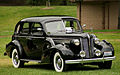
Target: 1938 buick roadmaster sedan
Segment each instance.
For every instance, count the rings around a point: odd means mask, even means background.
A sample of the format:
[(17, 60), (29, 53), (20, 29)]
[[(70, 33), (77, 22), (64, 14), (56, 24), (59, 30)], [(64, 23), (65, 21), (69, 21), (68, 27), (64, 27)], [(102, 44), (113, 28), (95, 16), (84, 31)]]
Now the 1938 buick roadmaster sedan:
[(101, 68), (110, 69), (112, 65), (112, 60), (115, 59), (114, 53), (114, 49), (112, 45), (108, 42), (104, 40), (101, 41), (93, 34), (84, 33), (82, 27), (77, 19), (73, 18), (74, 17), (62, 16), (44, 16), (40, 17), (34, 17), (26, 18), (18, 22), (15, 28), (15, 29), (14, 33), (12, 37), (12, 41), (8, 44), (6, 46), (6, 51), (4, 54), (9, 56), (12, 60), (13, 66), (16, 68), (23, 67), (25, 62), (34, 61), (42, 63), (49, 63), (53, 64), (54, 68), (57, 72), (61, 72), (65, 70), (67, 64), (93, 64), (97, 65)]

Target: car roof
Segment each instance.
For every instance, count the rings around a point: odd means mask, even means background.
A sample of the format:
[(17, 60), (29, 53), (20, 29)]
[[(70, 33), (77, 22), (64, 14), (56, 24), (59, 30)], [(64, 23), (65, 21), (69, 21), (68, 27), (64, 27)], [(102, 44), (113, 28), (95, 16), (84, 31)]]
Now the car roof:
[(34, 16), (36, 17), (31, 17), (20, 20), (23, 22), (27, 22), (25, 21), (30, 22), (43, 22), (55, 20), (59, 20), (66, 19), (70, 18), (75, 19), (74, 17), (66, 16)]

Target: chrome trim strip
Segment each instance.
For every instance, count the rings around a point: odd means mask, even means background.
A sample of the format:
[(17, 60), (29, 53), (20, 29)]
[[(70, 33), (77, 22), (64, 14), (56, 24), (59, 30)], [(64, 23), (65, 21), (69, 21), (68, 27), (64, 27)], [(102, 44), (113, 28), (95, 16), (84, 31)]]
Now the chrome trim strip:
[(115, 56), (111, 57), (107, 57), (99, 58), (87, 59), (83, 59), (71, 60), (65, 60), (66, 65), (67, 64), (71, 64), (84, 63), (88, 63), (97, 62), (101, 62), (113, 60), (115, 59)]
[[(81, 47), (81, 51), (85, 51), (83, 49), (83, 45), (82, 38), (80, 38)], [(79, 51), (79, 53), (80, 53), (80, 52)]]
[(32, 38), (40, 38), (44, 39), (44, 37), (40, 36), (39, 37), (31, 36), (24, 36), (20, 35), (22, 36), (14, 36), (17, 37), (23, 38), (21, 37), (25, 38), (23, 37), (27, 38), (29, 37)]
[(90, 36), (91, 35), (87, 34), (88, 38), (88, 44), (89, 54), (90, 59), (91, 57), (91, 43)]
[(22, 61), (30, 61), (37, 62), (41, 63), (41, 60), (37, 60), (25, 59), (19, 59)]

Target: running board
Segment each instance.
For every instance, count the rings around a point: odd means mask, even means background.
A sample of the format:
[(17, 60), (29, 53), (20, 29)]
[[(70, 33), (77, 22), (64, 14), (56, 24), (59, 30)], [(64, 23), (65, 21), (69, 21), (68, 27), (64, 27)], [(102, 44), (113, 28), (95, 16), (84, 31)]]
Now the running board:
[(37, 60), (25, 59), (19, 59), (22, 61), (28, 61), (26, 62), (31, 61), (41, 63), (41, 60)]

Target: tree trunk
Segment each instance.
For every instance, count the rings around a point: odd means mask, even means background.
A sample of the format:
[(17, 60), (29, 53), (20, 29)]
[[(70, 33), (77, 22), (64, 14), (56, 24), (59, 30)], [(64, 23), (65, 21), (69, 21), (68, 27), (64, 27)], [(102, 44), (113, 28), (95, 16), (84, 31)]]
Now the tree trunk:
[(50, 7), (50, 1), (48, 1), (50, 0), (46, 1), (46, 7)]

